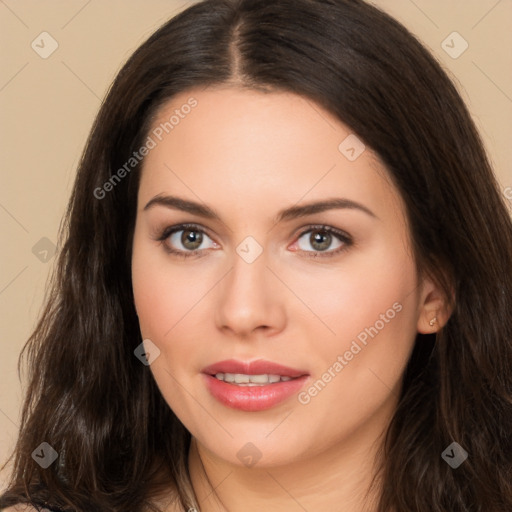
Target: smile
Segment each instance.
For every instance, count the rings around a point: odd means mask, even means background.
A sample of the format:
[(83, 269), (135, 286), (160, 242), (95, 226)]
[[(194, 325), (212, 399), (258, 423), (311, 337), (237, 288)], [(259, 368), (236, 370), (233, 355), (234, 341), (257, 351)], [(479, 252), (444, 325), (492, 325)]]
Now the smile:
[(207, 388), (211, 395), (220, 403), (230, 408), (248, 412), (253, 412), (266, 410), (276, 406), (299, 392), (310, 378), (309, 373), (304, 369), (294, 368), (263, 359), (244, 361), (231, 359), (217, 362), (202, 369), (202, 374)]

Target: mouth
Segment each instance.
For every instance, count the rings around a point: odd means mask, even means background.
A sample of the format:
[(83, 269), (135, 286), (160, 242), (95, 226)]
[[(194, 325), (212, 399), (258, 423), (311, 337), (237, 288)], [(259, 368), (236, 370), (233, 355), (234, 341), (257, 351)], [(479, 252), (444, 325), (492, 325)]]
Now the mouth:
[(225, 406), (243, 411), (254, 412), (271, 408), (289, 398), (300, 390), (309, 379), (309, 373), (304, 370), (296, 369), (268, 361), (262, 360), (247, 362), (227, 360), (209, 366), (201, 370), (205, 378), (205, 383), (212, 396)]

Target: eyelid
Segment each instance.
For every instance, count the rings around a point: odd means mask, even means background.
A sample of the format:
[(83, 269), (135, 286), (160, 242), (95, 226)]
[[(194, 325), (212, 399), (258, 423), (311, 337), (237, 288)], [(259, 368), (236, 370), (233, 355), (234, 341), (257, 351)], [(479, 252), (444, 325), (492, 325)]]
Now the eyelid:
[(352, 241), (352, 237), (349, 234), (342, 230), (325, 224), (312, 224), (305, 227), (301, 230), (297, 236), (299, 238), (310, 231), (323, 231), (339, 236), (339, 237), (348, 241)]
[(185, 222), (171, 225), (167, 225), (162, 229), (156, 229), (153, 238), (158, 241), (164, 241), (175, 232), (188, 229), (203, 233), (209, 237), (213, 239), (212, 234), (211, 236), (208, 229), (198, 224)]

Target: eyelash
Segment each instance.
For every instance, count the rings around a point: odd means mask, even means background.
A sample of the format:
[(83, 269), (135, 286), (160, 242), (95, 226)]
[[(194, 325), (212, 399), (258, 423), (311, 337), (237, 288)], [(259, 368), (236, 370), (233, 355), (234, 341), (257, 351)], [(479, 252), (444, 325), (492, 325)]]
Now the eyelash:
[[(305, 234), (311, 231), (317, 231), (332, 234), (344, 244), (334, 251), (301, 251), (306, 253), (308, 257), (315, 258), (319, 257), (326, 258), (333, 257), (345, 251), (354, 244), (351, 237), (344, 232), (332, 227), (323, 225), (311, 225), (304, 229), (297, 237), (298, 240)], [(168, 245), (164, 243), (172, 234), (184, 230), (189, 230), (209, 236), (208, 233), (195, 224), (182, 224), (168, 227), (163, 230), (156, 240), (162, 243), (166, 252), (182, 258), (187, 258), (195, 256), (205, 250), (203, 249), (197, 249), (193, 251), (184, 251), (172, 249)]]

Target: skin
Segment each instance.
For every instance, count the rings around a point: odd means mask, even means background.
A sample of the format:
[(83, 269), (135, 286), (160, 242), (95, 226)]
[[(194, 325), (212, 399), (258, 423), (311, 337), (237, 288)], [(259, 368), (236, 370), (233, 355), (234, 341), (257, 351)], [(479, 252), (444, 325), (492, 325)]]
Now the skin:
[[(167, 103), (154, 123), (155, 128), (192, 97), (199, 103), (146, 155), (140, 183), (133, 249), (132, 274), (135, 303), (143, 339), (150, 339), (161, 352), (149, 367), (166, 401), (193, 436), (189, 457), (190, 474), (203, 512), (277, 510), (281, 511), (330, 510), (349, 512), (371, 510), (373, 494), (364, 503), (364, 495), (372, 477), (376, 453), (397, 404), (403, 374), (417, 334), (437, 331), (448, 320), (441, 291), (430, 279), (418, 279), (403, 202), (382, 163), (368, 147), (355, 161), (350, 161), (337, 148), (352, 130), (310, 99), (284, 92), (261, 93), (226, 86), (186, 91)], [(267, 359), (311, 373), (305, 391), (316, 381), (351, 347), (353, 341), (398, 302), (402, 309), (305, 405), (295, 396), (267, 411), (243, 412), (220, 404), (204, 386), (201, 369), (223, 359)], [(357, 202), (373, 212), (373, 216), (356, 209), (335, 209), (276, 223), (275, 218), (282, 208), (330, 198), (343, 198)], [(166, 245), (185, 252), (198, 246), (180, 242), (182, 231), (163, 242), (154, 239), (167, 227), (190, 222), (205, 230), (199, 254), (185, 259), (166, 252)], [(158, 205), (143, 209), (154, 196), (169, 194), (206, 204), (220, 214), (221, 222)], [(354, 242), (337, 255), (333, 253), (344, 244), (333, 235), (322, 252), (313, 237), (316, 223), (348, 232)], [(264, 251), (250, 264), (235, 250), (250, 235)], [(255, 466), (247, 467), (236, 455), (250, 441), (262, 456)], [(212, 493), (201, 469), (200, 458), (216, 491)]]

